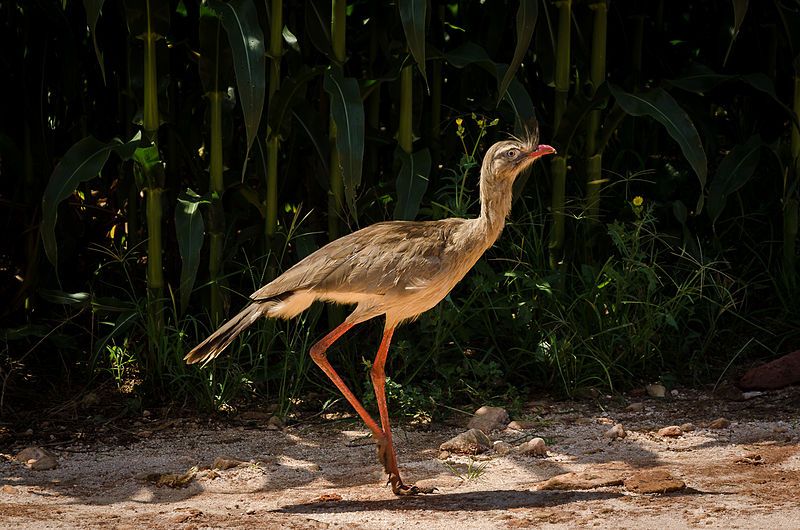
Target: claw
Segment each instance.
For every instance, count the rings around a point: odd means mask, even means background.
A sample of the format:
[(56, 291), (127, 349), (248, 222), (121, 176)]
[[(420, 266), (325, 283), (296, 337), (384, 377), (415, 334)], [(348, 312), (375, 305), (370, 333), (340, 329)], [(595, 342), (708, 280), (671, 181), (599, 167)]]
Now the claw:
[(388, 480), (388, 481), (392, 486), (393, 493), (398, 496), (411, 496), (421, 494), (431, 494), (437, 491), (437, 488), (433, 487), (420, 487), (413, 485), (409, 486), (404, 484), (398, 475), (390, 474)]

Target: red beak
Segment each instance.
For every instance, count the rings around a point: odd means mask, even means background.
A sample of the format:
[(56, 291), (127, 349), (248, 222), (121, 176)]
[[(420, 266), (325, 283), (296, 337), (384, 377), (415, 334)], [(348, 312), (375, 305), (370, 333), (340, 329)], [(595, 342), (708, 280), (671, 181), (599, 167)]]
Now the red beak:
[(549, 145), (544, 144), (540, 144), (536, 149), (528, 155), (533, 158), (538, 158), (545, 155), (556, 154), (556, 149)]

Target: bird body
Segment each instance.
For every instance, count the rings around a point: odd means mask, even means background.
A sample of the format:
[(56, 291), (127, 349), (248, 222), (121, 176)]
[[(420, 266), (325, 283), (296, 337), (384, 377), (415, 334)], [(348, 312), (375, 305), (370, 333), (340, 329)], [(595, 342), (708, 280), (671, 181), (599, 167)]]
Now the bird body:
[[(247, 306), (186, 355), (187, 363), (205, 362), (217, 356), (243, 331), (261, 317), (289, 319), (295, 317), (317, 300), (356, 306), (346, 320), (311, 349), (312, 357), (333, 381), (371, 429), (379, 447), (379, 458), (384, 465), (396, 494), (419, 493), (421, 489), (402, 485), (392, 444), (385, 399), (383, 366), (394, 329), (437, 305), (467, 273), (499, 236), (511, 207), (512, 187), (515, 177), (539, 157), (556, 152), (552, 147), (539, 144), (535, 136), (526, 141), (512, 140), (495, 143), (487, 152), (481, 168), (481, 215), (473, 219), (452, 218), (434, 221), (393, 221), (374, 224), (333, 241), (303, 259), (274, 280), (253, 293)], [(373, 367), (373, 382), (381, 415), (381, 427), (376, 424), (325, 359), (326, 349), (352, 326), (381, 315), (386, 315), (384, 337)]]

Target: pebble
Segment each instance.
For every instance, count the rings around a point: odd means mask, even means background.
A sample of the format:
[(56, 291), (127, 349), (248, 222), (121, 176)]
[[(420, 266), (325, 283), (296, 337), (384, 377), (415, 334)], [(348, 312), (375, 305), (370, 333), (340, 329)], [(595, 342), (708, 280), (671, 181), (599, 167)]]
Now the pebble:
[(225, 470), (230, 469), (236, 467), (245, 463), (245, 462), (231, 457), (219, 456), (214, 461), (211, 467), (212, 469), (221, 470)]
[(581, 472), (572, 472), (559, 475), (550, 478), (538, 484), (534, 489), (541, 490), (583, 490), (622, 485), (624, 481), (622, 474), (618, 471), (608, 470), (589, 470)]
[(625, 488), (630, 492), (644, 494), (661, 493), (665, 493), (682, 490), (687, 486), (682, 480), (674, 478), (667, 470), (661, 469), (652, 469), (639, 472), (626, 479), (624, 483)]
[(507, 442), (502, 440), (494, 441), (493, 448), (496, 453), (500, 455), (504, 455), (510, 452), (514, 448)]
[(646, 386), (646, 392), (650, 397), (663, 398), (666, 396), (666, 387), (661, 384), (650, 384)]
[(15, 487), (7, 484), (5, 486), (4, 484), (0, 490), (2, 493), (9, 494), (15, 494), (19, 493)]
[(508, 429), (516, 430), (520, 431), (534, 429), (537, 424), (533, 421), (519, 420), (515, 420), (510, 422), (507, 426)]
[(668, 426), (663, 428), (658, 431), (658, 436), (665, 437), (680, 437), (683, 433), (682, 428), (676, 425), (672, 426)]
[(708, 427), (715, 430), (724, 429), (730, 427), (731, 423), (730, 421), (723, 417), (719, 417), (721, 418), (716, 419), (709, 423)]
[(625, 411), (630, 412), (640, 412), (644, 410), (644, 404), (640, 402), (635, 402), (633, 403), (632, 403), (626, 407)]
[(269, 430), (281, 430), (284, 426), (284, 421), (279, 417), (274, 415), (269, 418), (267, 423), (267, 427), (265, 427)]
[(670, 391), (671, 396), (676, 397), (679, 395), (679, 391), (676, 389), (674, 389)]
[(521, 454), (524, 454), (539, 457), (547, 457), (547, 449), (545, 441), (541, 438), (535, 438), (523, 443), (517, 447), (517, 451)]
[(493, 444), (483, 431), (477, 428), (473, 428), (465, 432), (461, 433), (449, 440), (441, 444), (440, 451), (447, 451), (451, 453), (462, 454), (478, 454), (486, 451), (492, 448)]
[(684, 432), (690, 432), (695, 430), (695, 426), (691, 423), (685, 423), (681, 425), (680, 424), (680, 429)]
[(604, 437), (612, 440), (626, 438), (627, 434), (624, 429), (622, 424), (617, 423), (603, 434)]
[(509, 415), (505, 409), (498, 407), (482, 406), (474, 414), (468, 425), (468, 429), (477, 429), (485, 433), (489, 433), (496, 430), (505, 428), (509, 421)]
[(44, 449), (36, 446), (32, 446), (24, 449), (14, 456), (13, 460), (24, 465), (30, 469), (36, 471), (55, 469), (58, 465), (58, 461), (55, 455)]

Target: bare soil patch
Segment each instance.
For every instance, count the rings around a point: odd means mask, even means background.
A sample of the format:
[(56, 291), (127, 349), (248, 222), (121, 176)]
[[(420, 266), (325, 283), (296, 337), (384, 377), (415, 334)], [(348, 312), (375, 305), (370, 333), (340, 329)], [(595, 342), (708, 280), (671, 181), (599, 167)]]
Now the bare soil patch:
[[(415, 525), (424, 528), (622, 527), (799, 528), (800, 518), (800, 388), (796, 387), (739, 401), (721, 400), (690, 390), (662, 399), (637, 398), (571, 402), (534, 401), (514, 418), (524, 428), (494, 432), (490, 438), (518, 444), (534, 437), (543, 437), (549, 450), (545, 458), (491, 452), (473, 457), (452, 455), (440, 460), (439, 445), (467, 428), (468, 416), (423, 430), (397, 429), (395, 437), (405, 481), (439, 488), (435, 495), (396, 499), (382, 476), (365, 429), (353, 421), (296, 424), (270, 431), (251, 421), (224, 425), (201, 422), (196, 418), (142, 419), (127, 439), (82, 441), (78, 436), (48, 441), (8, 432), (1, 450), (6, 456), (0, 464), (0, 528), (386, 528)], [(42, 445), (59, 460), (57, 469), (36, 471), (9, 459), (25, 446)], [(557, 489), (542, 488), (546, 480), (569, 473), (598, 480)], [(642, 493), (657, 479), (680, 489), (669, 493)], [(625, 438), (603, 436), (616, 424), (624, 425)], [(660, 428), (681, 425), (681, 435), (658, 436)], [(158, 478), (169, 474), (181, 480), (159, 483)], [(210, 468), (219, 457), (226, 458), (220, 469)]]

